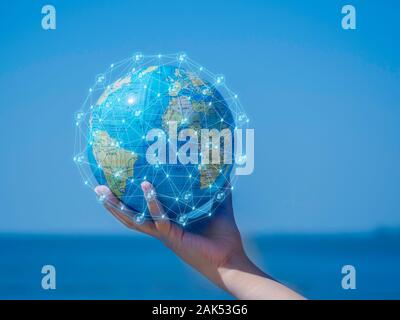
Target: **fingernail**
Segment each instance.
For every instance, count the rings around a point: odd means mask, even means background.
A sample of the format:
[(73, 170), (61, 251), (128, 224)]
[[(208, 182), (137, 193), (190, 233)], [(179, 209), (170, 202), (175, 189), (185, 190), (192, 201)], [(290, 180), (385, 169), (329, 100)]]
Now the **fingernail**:
[(143, 192), (147, 192), (147, 191), (152, 189), (152, 187), (150, 183), (146, 181), (145, 181), (141, 183), (141, 187)]
[(144, 194), (146, 200), (149, 201), (153, 200), (154, 199), (156, 195), (155, 191), (153, 187), (149, 182), (145, 181), (141, 183), (141, 187)]
[(107, 195), (108, 197), (107, 193), (104, 193), (103, 190), (100, 189), (102, 188), (96, 187), (94, 190), (97, 196), (98, 200), (99, 201), (103, 203), (107, 200)]

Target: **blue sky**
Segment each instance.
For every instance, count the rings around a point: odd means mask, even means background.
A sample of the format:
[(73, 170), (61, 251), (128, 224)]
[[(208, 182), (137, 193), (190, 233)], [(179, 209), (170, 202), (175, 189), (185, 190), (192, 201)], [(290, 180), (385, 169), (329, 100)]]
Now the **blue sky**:
[(382, 226), (400, 226), (400, 43), (399, 2), (395, 1), (350, 1), (357, 9), (357, 30), (347, 31), (341, 29), (341, 8), (348, 1), (199, 1), (191, 3), (187, 1), (51, 1), (57, 10), (57, 30), (45, 32), (41, 27), (41, 9), (48, 1), (1, 1), (0, 8), (0, 103), (0, 142), (2, 146), (0, 161), (0, 197), (2, 202), (0, 232), (125, 232), (97, 203), (94, 194), (84, 187), (72, 159), (75, 133), (73, 115), (83, 101), (95, 75), (105, 70), (112, 63), (139, 51), (146, 53), (172, 53), (182, 51), (214, 72), (224, 74), (230, 88), (239, 93), (256, 133), (255, 171), (252, 176), (240, 178), (234, 195), (237, 220), (243, 232), (324, 232), (369, 230)]

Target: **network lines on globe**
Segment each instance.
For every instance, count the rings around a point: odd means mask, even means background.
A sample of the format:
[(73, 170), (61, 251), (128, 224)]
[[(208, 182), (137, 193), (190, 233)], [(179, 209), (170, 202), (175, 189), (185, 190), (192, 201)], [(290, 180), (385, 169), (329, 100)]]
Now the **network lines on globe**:
[[(157, 196), (162, 204), (167, 218), (184, 226), (204, 218), (212, 216), (214, 211), (232, 190), (236, 180), (235, 167), (245, 156), (240, 152), (236, 155), (237, 132), (247, 128), (249, 121), (236, 94), (227, 87), (223, 75), (214, 74), (188, 57), (185, 53), (148, 55), (137, 53), (130, 57), (110, 65), (106, 71), (97, 75), (81, 108), (75, 114), (76, 134), (74, 159), (85, 185), (92, 189), (99, 184), (107, 185), (117, 198), (124, 204), (122, 208), (114, 208), (127, 215), (136, 223), (142, 223), (147, 219), (151, 219), (140, 185), (144, 181), (150, 181), (157, 191)], [(130, 212), (135, 212), (133, 217), (126, 209)]]

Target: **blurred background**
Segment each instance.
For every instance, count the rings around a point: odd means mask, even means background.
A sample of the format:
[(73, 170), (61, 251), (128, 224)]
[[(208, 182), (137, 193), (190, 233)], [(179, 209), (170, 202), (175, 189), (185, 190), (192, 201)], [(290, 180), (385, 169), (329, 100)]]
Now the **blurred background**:
[[(399, 1), (351, 1), (357, 12), (357, 30), (344, 30), (341, 26), (343, 1), (248, 0), (244, 1), (140, 1), (132, 0), (28, 1), (17, 0), (0, 2), (0, 141), (2, 148), (0, 160), (0, 200), (0, 298), (42, 299), (67, 298), (197, 299), (232, 298), (195, 273), (155, 240), (127, 231), (97, 203), (94, 193), (84, 186), (73, 160), (75, 131), (73, 114), (79, 109), (96, 74), (106, 70), (111, 63), (125, 58), (138, 51), (149, 54), (184, 52), (213, 72), (224, 74), (228, 86), (239, 95), (255, 130), (255, 172), (250, 176), (240, 177), (234, 193), (235, 215), (250, 255), (262, 268), (308, 297), (317, 299), (400, 298), (400, 44)], [(41, 267), (47, 264), (55, 265), (57, 272), (57, 290), (44, 291), (41, 287)], [(357, 269), (357, 290), (343, 290), (341, 268), (349, 263)], [(47, 4), (56, 6), (57, 30), (43, 30), (41, 8)]]

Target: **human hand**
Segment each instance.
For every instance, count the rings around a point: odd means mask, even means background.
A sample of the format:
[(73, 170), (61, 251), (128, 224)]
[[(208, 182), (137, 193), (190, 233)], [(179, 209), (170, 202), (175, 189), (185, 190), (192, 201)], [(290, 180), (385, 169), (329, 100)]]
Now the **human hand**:
[[(129, 228), (156, 237), (172, 250), (183, 260), (204, 275), (214, 283), (238, 298), (254, 299), (301, 298), (300, 296), (284, 286), (271, 279), (252, 263), (245, 253), (240, 234), (234, 219), (231, 193), (226, 198), (224, 203), (215, 208), (214, 216), (200, 233), (190, 232), (169, 220), (164, 211), (162, 205), (157, 199), (156, 192), (153, 186), (148, 182), (143, 182), (141, 186), (152, 220), (139, 224), (132, 220), (136, 213), (132, 212), (118, 200), (106, 186), (99, 186), (94, 189), (97, 195), (103, 199), (104, 206), (120, 221)], [(260, 283), (264, 285), (260, 289)]]

